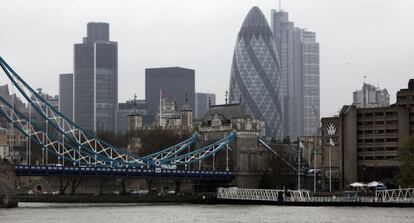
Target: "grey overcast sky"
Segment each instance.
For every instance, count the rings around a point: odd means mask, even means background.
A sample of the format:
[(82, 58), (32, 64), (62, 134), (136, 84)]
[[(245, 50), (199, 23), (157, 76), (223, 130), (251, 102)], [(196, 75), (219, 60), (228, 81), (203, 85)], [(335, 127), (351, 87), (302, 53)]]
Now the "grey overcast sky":
[[(237, 34), (244, 18), (251, 7), (258, 5), (270, 22), (270, 10), (278, 6), (278, 0), (96, 0), (68, 0), (64, 1), (52, 0), (2, 0), (0, 19), (0, 54), (26, 80), (35, 88), (42, 87), (46, 93), (56, 94), (58, 90), (58, 74), (73, 72), (73, 44), (80, 42), (86, 34), (86, 23), (90, 21), (110, 22), (111, 40), (119, 42), (119, 101), (124, 101), (137, 93), (140, 98), (144, 98), (144, 78), (145, 68), (161, 66), (181, 66), (196, 69), (196, 91), (216, 93), (220, 104), (224, 101), (224, 93), (228, 87), (232, 56)], [(396, 90), (406, 88), (409, 77), (414, 78), (414, 0), (283, 0), (282, 9), (289, 12), (290, 19), (297, 26), (316, 32), (320, 43), (321, 77), (321, 116), (334, 115), (341, 106), (352, 102), (352, 91), (361, 87), (363, 80), (363, 75), (367, 75), (367, 82), (387, 88), (394, 103)]]

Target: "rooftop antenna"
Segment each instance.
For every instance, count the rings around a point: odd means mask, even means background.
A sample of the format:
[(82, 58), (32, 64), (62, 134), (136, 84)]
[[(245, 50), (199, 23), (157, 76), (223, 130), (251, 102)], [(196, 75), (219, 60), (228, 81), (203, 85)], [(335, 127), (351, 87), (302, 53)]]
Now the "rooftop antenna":
[(225, 104), (227, 104), (228, 100), (228, 91), (226, 89), (225, 98)]
[(279, 0), (279, 11), (281, 11), (281, 0)]

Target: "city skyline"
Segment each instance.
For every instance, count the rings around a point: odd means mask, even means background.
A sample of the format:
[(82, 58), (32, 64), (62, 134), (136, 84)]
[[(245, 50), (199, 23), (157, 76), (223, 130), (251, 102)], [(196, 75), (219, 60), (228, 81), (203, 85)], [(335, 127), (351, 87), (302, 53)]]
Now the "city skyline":
[[(271, 9), (277, 8), (277, 1), (243, 1), (236, 5), (231, 1), (214, 1), (196, 4), (186, 1), (176, 1), (169, 3), (165, 1), (136, 3), (126, 3), (129, 7), (115, 3), (106, 3), (90, 13), (78, 13), (79, 18), (69, 16), (80, 2), (75, 2), (73, 6), (45, 1), (27, 8), (21, 11), (34, 19), (28, 22), (14, 21), (14, 27), (22, 27), (18, 29), (11, 28), (7, 35), (0, 37), (2, 56), (9, 61), (13, 60), (15, 69), (44, 91), (53, 94), (58, 93), (58, 74), (71, 72), (73, 62), (71, 45), (85, 32), (85, 24), (90, 21), (99, 21), (111, 23), (111, 37), (119, 42), (119, 85), (129, 87), (120, 89), (119, 101), (125, 101), (135, 93), (144, 99), (144, 75), (146, 67), (169, 66), (182, 66), (197, 70), (196, 90), (216, 94), (218, 103), (223, 103), (225, 91), (228, 87), (228, 80), (224, 78), (219, 84), (212, 79), (227, 77), (230, 72), (232, 49), (235, 43), (234, 39), (245, 15), (252, 6), (259, 5), (269, 22)], [(321, 116), (334, 115), (343, 104), (352, 104), (352, 92), (362, 84), (364, 75), (368, 76), (367, 81), (388, 89), (391, 96), (391, 103), (395, 102), (395, 93), (408, 79), (413, 68), (409, 61), (413, 54), (409, 49), (412, 44), (409, 40), (410, 32), (407, 28), (413, 20), (408, 10), (414, 3), (407, 1), (400, 1), (389, 5), (390, 1), (375, 1), (375, 8), (369, 7), (374, 1), (368, 1), (353, 3), (332, 3), (320, 0), (310, 3), (302, 1), (282, 2), (282, 9), (290, 13), (290, 17), (298, 26), (308, 28), (318, 34), (318, 40), (323, 46), (321, 50)], [(55, 32), (46, 32), (42, 29), (32, 30), (32, 22), (48, 27)], [(43, 3), (48, 5), (47, 9), (56, 9), (54, 13), (42, 15), (42, 11), (33, 9), (42, 8)], [(207, 29), (212, 35), (208, 37), (212, 44), (220, 44), (213, 48), (208, 42), (202, 29)], [(41, 38), (48, 42), (47, 49), (37, 43)], [(11, 11), (18, 8), (21, 3), (9, 3)], [(167, 7), (158, 11), (155, 3), (163, 3)], [(148, 21), (162, 14), (168, 19)], [(125, 8), (124, 15), (117, 14), (115, 8)], [(81, 9), (86, 11), (94, 4), (86, 3)], [(22, 35), (20, 30), (25, 29), (31, 35)], [(337, 81), (341, 82), (340, 87), (331, 88)], [(329, 12), (320, 8), (319, 4), (324, 4), (324, 8), (330, 8)], [(184, 53), (175, 49), (187, 46)], [(6, 20), (2, 20), (0, 26), (7, 27)], [(143, 31), (142, 35), (127, 35)], [(336, 97), (330, 97), (331, 91), (335, 91)], [(136, 16), (135, 10), (144, 11)], [(349, 35), (349, 33), (358, 32), (357, 36)], [(195, 21), (188, 21), (188, 17), (193, 17)], [(364, 20), (361, 25), (354, 21)], [(42, 79), (54, 80), (46, 83)], [(387, 32), (380, 31), (387, 26)], [(350, 11), (352, 16), (346, 17)], [(226, 14), (225, 22), (221, 22)], [(16, 50), (16, 44), (21, 48)], [(388, 60), (391, 56), (396, 59)], [(363, 48), (361, 52), (355, 50)], [(148, 42), (152, 38), (153, 43)]]

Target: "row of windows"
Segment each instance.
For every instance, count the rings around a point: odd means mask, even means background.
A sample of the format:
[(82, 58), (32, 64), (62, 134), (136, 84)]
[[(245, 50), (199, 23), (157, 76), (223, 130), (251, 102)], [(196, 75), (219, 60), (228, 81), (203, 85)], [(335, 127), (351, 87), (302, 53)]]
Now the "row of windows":
[(372, 116), (379, 117), (390, 116), (394, 116), (398, 114), (397, 112), (375, 112), (371, 113), (358, 113), (358, 117), (374, 117)]
[(393, 133), (398, 133), (398, 129), (378, 129), (374, 130), (364, 130), (366, 131), (360, 130), (359, 129), (358, 134), (381, 134), (388, 133), (386, 134)]
[(365, 152), (380, 151), (396, 151), (397, 149), (397, 147), (370, 147), (366, 148), (358, 148), (358, 152)]
[(413, 99), (414, 97), (414, 96), (410, 95), (406, 95), (408, 96), (398, 96), (397, 98), (398, 100)]
[(358, 156), (358, 160), (394, 160), (397, 158), (394, 156)]
[(396, 138), (389, 138), (383, 139), (385, 138), (381, 138), (379, 139), (358, 139), (358, 143), (370, 143), (385, 142), (398, 142), (398, 139)]
[(363, 121), (365, 122), (359, 121), (357, 124), (360, 126), (365, 126), (382, 125), (397, 125), (398, 123), (398, 121), (396, 120), (391, 120), (387, 121)]

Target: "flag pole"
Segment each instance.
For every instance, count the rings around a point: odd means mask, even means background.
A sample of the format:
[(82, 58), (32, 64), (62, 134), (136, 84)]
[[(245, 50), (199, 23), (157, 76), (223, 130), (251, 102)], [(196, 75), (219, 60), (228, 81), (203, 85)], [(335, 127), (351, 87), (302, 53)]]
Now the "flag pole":
[(161, 128), (162, 125), (162, 120), (161, 122), (162, 118), (162, 91), (160, 88), (160, 107), (159, 105), (160, 109), (160, 115), (159, 119), (160, 117), (159, 124)]
[(331, 165), (332, 167), (331, 151), (332, 150), (331, 147), (331, 143), (332, 139), (330, 137), (329, 148), (329, 192), (332, 192), (332, 172)]
[(300, 182), (300, 152), (301, 142), (298, 136), (298, 189), (299, 191), (301, 187)]
[(316, 193), (316, 145), (315, 147), (316, 136), (314, 136), (313, 141), (314, 158), (314, 193)]

